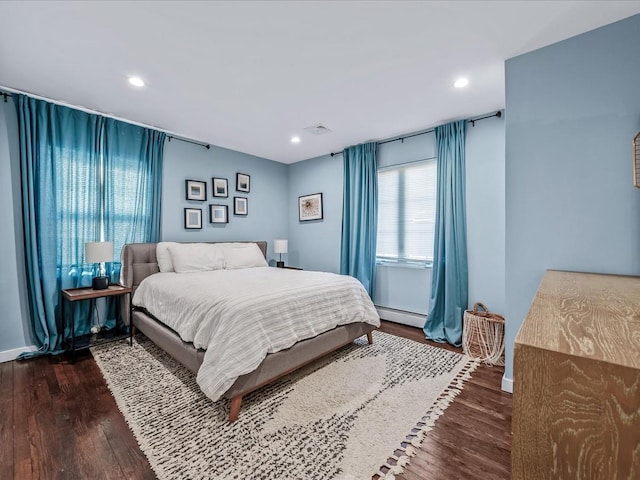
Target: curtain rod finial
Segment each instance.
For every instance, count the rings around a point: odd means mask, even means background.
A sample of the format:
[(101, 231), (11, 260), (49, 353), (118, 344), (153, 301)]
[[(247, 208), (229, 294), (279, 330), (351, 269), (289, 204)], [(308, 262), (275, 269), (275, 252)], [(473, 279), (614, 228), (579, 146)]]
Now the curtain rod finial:
[(496, 114), (497, 119), (498, 118), (501, 118), (502, 116), (502, 111), (498, 111)]

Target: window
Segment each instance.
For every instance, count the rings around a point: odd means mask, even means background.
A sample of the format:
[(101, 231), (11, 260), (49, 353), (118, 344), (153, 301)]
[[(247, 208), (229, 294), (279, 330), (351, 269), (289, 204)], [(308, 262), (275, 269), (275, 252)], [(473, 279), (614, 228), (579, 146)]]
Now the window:
[(100, 142), (95, 148), (88, 148), (83, 144), (76, 148), (72, 145), (57, 150), (54, 184), (58, 219), (56, 231), (57, 243), (57, 264), (63, 274), (72, 278), (74, 287), (85, 278), (93, 275), (94, 266), (84, 262), (84, 244), (88, 241), (113, 241), (115, 260), (107, 263), (108, 273), (114, 280), (118, 278), (120, 266), (119, 257), (122, 246), (126, 243), (149, 241), (152, 235), (153, 197), (151, 193), (154, 173), (149, 156), (139, 150), (148, 145), (140, 127), (106, 121), (99, 129)]
[(432, 159), (378, 170), (378, 213), (377, 258), (378, 262), (411, 263), (427, 264), (433, 261), (433, 252), (436, 197), (436, 160)]

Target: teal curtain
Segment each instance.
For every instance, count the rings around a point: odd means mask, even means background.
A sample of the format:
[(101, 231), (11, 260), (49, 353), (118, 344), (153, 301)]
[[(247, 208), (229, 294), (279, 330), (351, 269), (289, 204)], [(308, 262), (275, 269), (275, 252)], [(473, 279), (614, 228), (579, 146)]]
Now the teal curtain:
[[(103, 121), (101, 117), (21, 95), (13, 95), (18, 113), (23, 217), (28, 297), (34, 341), (39, 350), (35, 354), (61, 352), (63, 338), (70, 335), (70, 331), (63, 328), (60, 312), (60, 289), (90, 285), (94, 267), (84, 262), (84, 243), (99, 238), (98, 221), (100, 210), (98, 185), (100, 173), (100, 133)], [(91, 326), (80, 320), (87, 317), (87, 305), (77, 308), (76, 334), (86, 334)]]
[[(84, 244), (90, 241), (105, 240), (114, 241), (114, 261), (107, 263), (107, 272), (112, 282), (119, 282), (121, 248), (126, 243), (159, 240), (162, 165), (165, 134), (21, 95), (15, 95), (20, 135), (20, 150), (27, 286), (34, 341), (39, 351), (24, 356), (62, 352), (64, 338), (70, 338), (71, 331), (61, 316), (61, 289), (90, 286), (95, 266), (84, 262)], [(90, 333), (91, 321), (88, 302), (78, 302), (74, 307), (76, 336)], [(113, 326), (116, 318), (116, 300), (107, 298), (100, 318), (108, 328)]]
[(462, 324), (464, 311), (467, 307), (468, 295), (468, 276), (466, 234), (465, 183), (465, 149), (466, 121), (459, 121), (436, 127), (435, 132), (437, 148), (437, 179), (436, 224), (434, 246), (434, 256), (429, 313), (423, 330), (427, 338), (440, 342), (446, 342), (460, 347), (462, 338)]
[(359, 279), (372, 298), (375, 290), (376, 247), (377, 235), (377, 205), (378, 201), (376, 143), (367, 143), (346, 148), (343, 152), (344, 174), (343, 208), (340, 274), (347, 274)]
[(113, 241), (116, 260), (113, 264), (110, 273), (113, 282), (118, 282), (120, 273), (120, 253), (124, 243), (157, 242), (160, 238), (160, 215), (163, 156), (164, 145), (166, 134), (138, 126), (107, 118), (105, 122), (104, 145), (104, 194), (105, 198), (104, 215), (105, 239)]

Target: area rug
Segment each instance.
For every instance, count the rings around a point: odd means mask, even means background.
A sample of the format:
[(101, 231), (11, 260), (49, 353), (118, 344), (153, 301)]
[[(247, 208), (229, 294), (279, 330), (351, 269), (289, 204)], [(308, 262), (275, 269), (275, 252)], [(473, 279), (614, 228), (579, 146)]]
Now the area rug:
[(389, 479), (402, 472), (438, 418), (463, 387), (478, 363), (464, 355), (375, 331), (373, 346), (362, 339), (303, 369), (243, 398), (239, 420), (233, 423), (228, 422), (229, 401), (225, 399), (213, 402), (202, 394), (195, 381), (195, 376), (142, 336), (137, 336), (131, 348), (127, 342), (106, 344), (91, 350), (120, 409), (159, 479), (215, 479), (286, 480), (290, 479), (365, 480), (376, 474)]

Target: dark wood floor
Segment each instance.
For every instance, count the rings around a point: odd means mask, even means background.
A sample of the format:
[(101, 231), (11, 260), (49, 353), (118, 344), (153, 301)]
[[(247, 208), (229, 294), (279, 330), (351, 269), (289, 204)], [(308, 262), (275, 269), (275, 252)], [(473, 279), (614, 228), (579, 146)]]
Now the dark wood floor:
[[(64, 356), (0, 363), (0, 480), (61, 479), (149, 479), (156, 478), (119, 411), (91, 355), (81, 356), (73, 366)], [(503, 369), (494, 367), (480, 367), (439, 420), (407, 470), (398, 480), (439, 479), (510, 479), (511, 413), (511, 396), (500, 391)], [(421, 330), (384, 321), (381, 331), (433, 344), (423, 340)]]
[[(396, 476), (397, 480), (498, 480), (511, 478), (510, 460), (511, 456), (511, 423), (512, 401), (511, 395), (500, 390), (504, 367), (479, 366), (459, 394), (436, 423), (434, 428), (424, 441), (416, 457), (412, 459), (404, 474)], [(381, 331), (409, 338), (420, 342), (462, 353), (462, 349), (425, 340), (422, 330), (388, 322), (382, 321)]]

